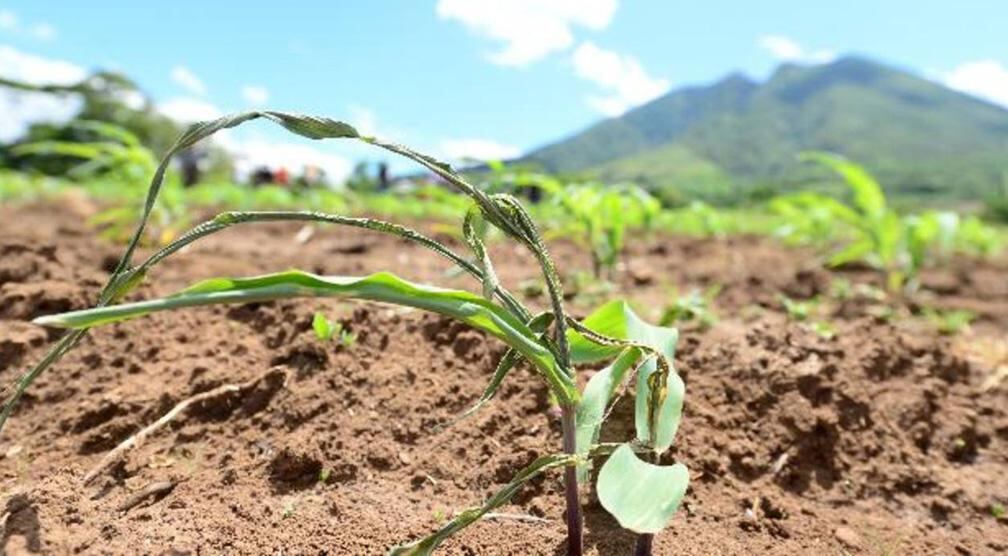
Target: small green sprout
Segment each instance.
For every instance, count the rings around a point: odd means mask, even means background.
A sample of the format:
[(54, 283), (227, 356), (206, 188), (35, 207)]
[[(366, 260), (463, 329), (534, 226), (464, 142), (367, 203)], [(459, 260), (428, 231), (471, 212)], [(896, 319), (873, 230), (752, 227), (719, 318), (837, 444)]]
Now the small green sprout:
[(819, 319), (815, 319), (816, 314), (820, 304), (820, 300), (816, 298), (803, 301), (795, 300), (779, 293), (778, 297), (790, 320), (801, 323), (808, 329), (825, 339), (829, 339), (835, 337), (835, 329), (832, 323), (827, 320)]
[(927, 307), (923, 307), (922, 313), (926, 320), (940, 333), (944, 335), (955, 335), (968, 329), (971, 323), (975, 319), (975, 314), (966, 310), (944, 310)]
[(712, 308), (713, 301), (721, 291), (721, 285), (714, 285), (702, 291), (698, 289), (692, 289), (688, 295), (676, 296), (673, 292), (673, 301), (664, 310), (658, 324), (664, 326), (669, 326), (681, 323), (697, 323), (701, 330), (705, 330), (717, 323), (718, 317)]
[(284, 504), (281, 515), (283, 519), (287, 519), (293, 517), (296, 509), (295, 501), (293, 498), (287, 500)]
[(322, 312), (315, 312), (312, 322), (312, 326), (316, 336), (320, 341), (327, 342), (331, 341), (337, 337), (341, 346), (347, 347), (351, 346), (356, 342), (357, 334), (346, 330), (340, 322), (331, 320), (325, 316)]
[(315, 312), (312, 322), (312, 326), (317, 338), (322, 341), (331, 341), (339, 326), (338, 322), (335, 324), (330, 320), (321, 312)]
[(332, 469), (329, 467), (323, 467), (319, 473), (318, 482), (322, 484), (327, 484), (332, 474)]
[(1008, 515), (1008, 511), (1004, 505), (996, 502), (991, 504), (990, 509), (991, 514), (994, 518), (999, 520), (1004, 518)]
[(813, 299), (802, 301), (793, 299), (783, 294), (777, 295), (789, 319), (800, 322), (807, 322), (817, 307), (818, 301)]

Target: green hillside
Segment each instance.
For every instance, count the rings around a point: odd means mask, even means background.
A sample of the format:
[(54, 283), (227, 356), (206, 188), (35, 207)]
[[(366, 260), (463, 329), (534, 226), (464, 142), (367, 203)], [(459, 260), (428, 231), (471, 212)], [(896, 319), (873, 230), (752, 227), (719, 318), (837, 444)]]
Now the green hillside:
[(843, 154), (864, 164), (883, 181), (891, 194), (917, 198), (976, 199), (999, 187), (1008, 166), (1008, 110), (952, 90), (912, 74), (862, 58), (848, 57), (821, 66), (782, 65), (764, 84), (735, 74), (711, 85), (677, 90), (616, 118), (602, 121), (571, 137), (532, 152), (522, 161), (536, 163), (551, 171), (585, 173), (609, 180), (631, 180), (656, 190), (672, 190), (669, 195), (724, 200), (743, 198), (754, 190), (815, 187), (829, 176), (797, 162), (796, 153), (805, 150), (826, 150)]

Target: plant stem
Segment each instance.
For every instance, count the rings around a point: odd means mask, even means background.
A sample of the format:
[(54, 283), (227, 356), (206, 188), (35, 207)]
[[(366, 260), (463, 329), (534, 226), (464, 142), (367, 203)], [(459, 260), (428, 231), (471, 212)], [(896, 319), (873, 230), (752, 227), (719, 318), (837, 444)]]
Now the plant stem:
[(654, 536), (653, 534), (641, 534), (637, 536), (634, 552), (634, 556), (651, 556)]
[[(654, 535), (642, 533), (637, 536), (634, 552), (634, 556), (651, 556), (652, 554)], [(649, 450), (647, 454), (642, 458), (651, 463), (657, 463), (657, 458), (653, 451)]]
[[(568, 556), (582, 556), (583, 546), (583, 527), (577, 479), (577, 468), (573, 464), (565, 467), (564, 477), (566, 500), (566, 518), (568, 534)], [(562, 415), (563, 451), (568, 454), (576, 454), (575, 407), (564, 405), (561, 408)]]

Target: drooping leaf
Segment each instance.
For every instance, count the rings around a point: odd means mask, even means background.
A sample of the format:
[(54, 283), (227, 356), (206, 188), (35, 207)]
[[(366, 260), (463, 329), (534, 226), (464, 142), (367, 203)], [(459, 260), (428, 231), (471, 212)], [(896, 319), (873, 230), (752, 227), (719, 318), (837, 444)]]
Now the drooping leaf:
[(677, 510), (688, 488), (689, 474), (685, 466), (679, 463), (669, 466), (660, 466), (642, 461), (629, 445), (624, 444), (617, 449), (603, 465), (599, 473), (597, 485), (598, 498), (603, 507), (614, 516), (623, 528), (639, 533), (657, 533), (667, 526)]
[[(617, 300), (605, 305), (584, 319), (583, 325), (601, 334), (642, 344), (649, 347), (664, 356), (670, 367), (664, 383), (653, 384), (652, 376), (658, 371), (657, 361), (653, 357), (644, 363), (638, 371), (635, 398), (635, 421), (638, 439), (653, 446), (656, 451), (662, 452), (671, 446), (678, 428), (681, 415), (684, 393), (684, 383), (671, 367), (679, 334), (676, 329), (652, 325), (639, 318), (625, 301)], [(614, 356), (622, 350), (624, 346), (602, 345), (593, 341), (577, 331), (571, 330), (569, 334), (573, 362), (591, 362)], [(653, 432), (650, 424), (651, 420), (658, 424)], [(653, 407), (656, 400), (660, 400), (660, 407)]]
[(452, 290), (407, 282), (390, 273), (382, 272), (363, 277), (325, 277), (299, 271), (288, 271), (249, 278), (215, 278), (201, 282), (174, 295), (164, 298), (95, 308), (41, 317), (35, 320), (36, 324), (68, 328), (86, 328), (129, 319), (160, 311), (211, 304), (238, 303), (300, 297), (344, 297), (404, 305), (434, 312), (458, 319), (499, 338), (519, 352), (541, 372), (562, 402), (573, 403), (578, 397), (570, 377), (560, 370), (552, 353), (539, 342), (535, 332), (500, 306), (467, 291)]
[(558, 454), (538, 458), (531, 464), (519, 472), (506, 486), (491, 497), (481, 506), (463, 511), (433, 534), (409, 544), (397, 547), (389, 551), (389, 556), (429, 556), (446, 539), (477, 520), (492, 510), (507, 503), (524, 483), (550, 469), (575, 464), (577, 456), (566, 454)]
[[(628, 347), (612, 363), (592, 376), (583, 390), (576, 411), (576, 446), (578, 455), (586, 456), (597, 442), (606, 411), (617, 389), (622, 382), (627, 372), (640, 360), (642, 353), (638, 347)], [(586, 480), (589, 468), (586, 462), (578, 467), (578, 481)]]
[[(447, 426), (454, 424), (474, 413), (491, 400), (499, 389), (505, 377), (516, 365), (520, 359), (519, 352), (513, 348), (509, 348), (501, 358), (487, 386), (477, 402), (467, 410), (453, 419)], [(529, 328), (534, 332), (539, 333), (541, 339), (543, 333), (552, 321), (553, 317), (551, 313), (541, 313), (529, 322)]]

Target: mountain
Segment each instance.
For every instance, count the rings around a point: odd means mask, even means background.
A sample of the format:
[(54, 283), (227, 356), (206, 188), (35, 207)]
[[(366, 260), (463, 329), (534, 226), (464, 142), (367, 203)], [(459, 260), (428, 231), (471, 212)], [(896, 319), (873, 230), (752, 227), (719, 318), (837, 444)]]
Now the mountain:
[(716, 201), (732, 201), (770, 191), (823, 187), (829, 175), (798, 161), (795, 155), (804, 150), (826, 150), (842, 154), (865, 165), (894, 196), (976, 199), (1001, 186), (1003, 176), (1008, 169), (1008, 110), (898, 69), (865, 58), (850, 56), (819, 66), (782, 65), (762, 84), (736, 73), (710, 85), (678, 89), (615, 118), (604, 120), (570, 137), (528, 153), (520, 162), (535, 163), (550, 171), (594, 176), (607, 181), (634, 181), (670, 197), (698, 197)]

